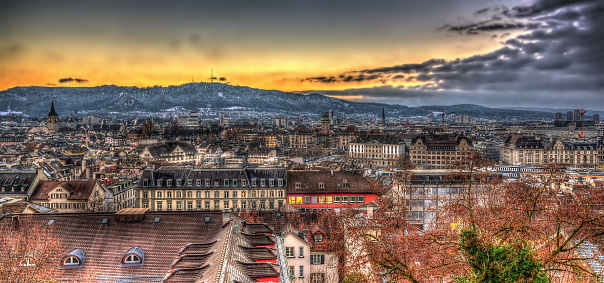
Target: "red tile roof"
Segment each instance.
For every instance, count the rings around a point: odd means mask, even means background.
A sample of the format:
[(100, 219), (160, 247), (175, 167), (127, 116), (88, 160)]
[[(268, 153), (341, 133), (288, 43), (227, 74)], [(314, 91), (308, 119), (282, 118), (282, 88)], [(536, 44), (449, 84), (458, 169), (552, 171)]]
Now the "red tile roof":
[(31, 200), (45, 200), (49, 199), (49, 192), (53, 190), (59, 186), (63, 189), (70, 193), (67, 199), (72, 200), (88, 200), (90, 196), (96, 185), (97, 181), (40, 181), (34, 190), (31, 196)]

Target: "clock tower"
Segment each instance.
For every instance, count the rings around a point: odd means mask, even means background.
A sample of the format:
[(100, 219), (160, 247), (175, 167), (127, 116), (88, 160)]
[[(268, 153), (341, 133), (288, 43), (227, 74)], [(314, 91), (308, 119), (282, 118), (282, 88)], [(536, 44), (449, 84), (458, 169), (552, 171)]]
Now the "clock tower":
[(49, 113), (47, 116), (47, 128), (48, 132), (57, 132), (59, 128), (58, 125), (58, 115), (55, 110), (54, 105), (54, 101), (52, 101), (51, 104), (51, 108)]

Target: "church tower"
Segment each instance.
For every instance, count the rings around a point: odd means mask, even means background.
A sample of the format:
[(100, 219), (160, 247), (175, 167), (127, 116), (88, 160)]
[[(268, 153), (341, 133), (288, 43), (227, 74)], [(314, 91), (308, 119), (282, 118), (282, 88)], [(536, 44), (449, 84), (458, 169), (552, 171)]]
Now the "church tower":
[(52, 101), (51, 104), (51, 108), (49, 113), (47, 116), (47, 128), (48, 132), (57, 132), (59, 128), (58, 125), (58, 115), (55, 110), (54, 105), (54, 101)]
[(386, 127), (385, 109), (383, 108), (382, 116), (381, 121), (381, 125), (382, 127)]

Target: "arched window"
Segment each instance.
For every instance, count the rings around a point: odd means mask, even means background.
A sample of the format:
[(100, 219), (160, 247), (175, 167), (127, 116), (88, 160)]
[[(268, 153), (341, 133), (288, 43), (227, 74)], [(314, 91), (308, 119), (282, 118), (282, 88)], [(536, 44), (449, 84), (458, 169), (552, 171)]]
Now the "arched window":
[(35, 265), (35, 261), (32, 257), (28, 256), (27, 256), (20, 260), (19, 265), (19, 266), (30, 267), (34, 267)]
[(142, 265), (144, 262), (144, 254), (143, 250), (139, 247), (133, 247), (126, 252), (123, 257), (122, 260), (121, 264), (124, 265)]
[(65, 256), (62, 258), (61, 265), (62, 268), (76, 267), (80, 266), (84, 263), (85, 257), (84, 251), (78, 248), (71, 251)]

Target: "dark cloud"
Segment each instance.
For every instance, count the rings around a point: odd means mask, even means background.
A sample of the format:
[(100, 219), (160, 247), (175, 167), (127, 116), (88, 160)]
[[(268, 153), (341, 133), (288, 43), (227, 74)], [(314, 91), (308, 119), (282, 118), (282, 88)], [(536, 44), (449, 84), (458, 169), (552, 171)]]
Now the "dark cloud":
[(453, 32), (457, 32), (463, 34), (475, 35), (481, 32), (486, 32), (499, 31), (521, 29), (525, 29), (526, 25), (522, 23), (514, 23), (516, 22), (508, 23), (501, 23), (503, 22), (495, 23), (488, 23), (484, 22), (482, 23), (465, 25), (455, 26), (444, 26), (443, 28), (449, 31)]
[(87, 79), (73, 78), (61, 78), (60, 80), (59, 78), (59, 83), (66, 83), (71, 82), (84, 83), (89, 81)]
[(220, 77), (218, 80), (222, 82), (228, 81), (227, 80), (227, 78), (223, 77)]
[(475, 14), (482, 14), (487, 12), (488, 10), (489, 12), (489, 8), (483, 8), (485, 9), (481, 9), (475, 12)]
[[(552, 104), (580, 106), (586, 103), (604, 108), (604, 100), (601, 95), (604, 91), (604, 28), (604, 1), (539, 1), (532, 5), (507, 8), (499, 11), (493, 8), (478, 13), (483, 14), (495, 12), (512, 20), (512, 24), (496, 24), (489, 20), (467, 25), (447, 26), (451, 30), (471, 34), (479, 34), (485, 31), (523, 30), (524, 32), (503, 42), (501, 47), (488, 53), (448, 61), (440, 59), (433, 59), (417, 64), (406, 64), (346, 72), (335, 77), (323, 77), (325, 82), (342, 81), (360, 77), (373, 78), (369, 75), (377, 75), (380, 81), (386, 79), (395, 80), (404, 75), (405, 81), (420, 83), (404, 90), (387, 88), (353, 90), (325, 93), (342, 96), (344, 92), (357, 96), (362, 94), (369, 101), (384, 101), (390, 98), (405, 101), (411, 97), (417, 102), (419, 95), (424, 95), (424, 103), (439, 103), (431, 99), (447, 97), (453, 100), (458, 99), (476, 103), (484, 100), (486, 105), (496, 105), (499, 101), (502, 105), (523, 104), (542, 99)], [(508, 32), (500, 37), (509, 36)]]

